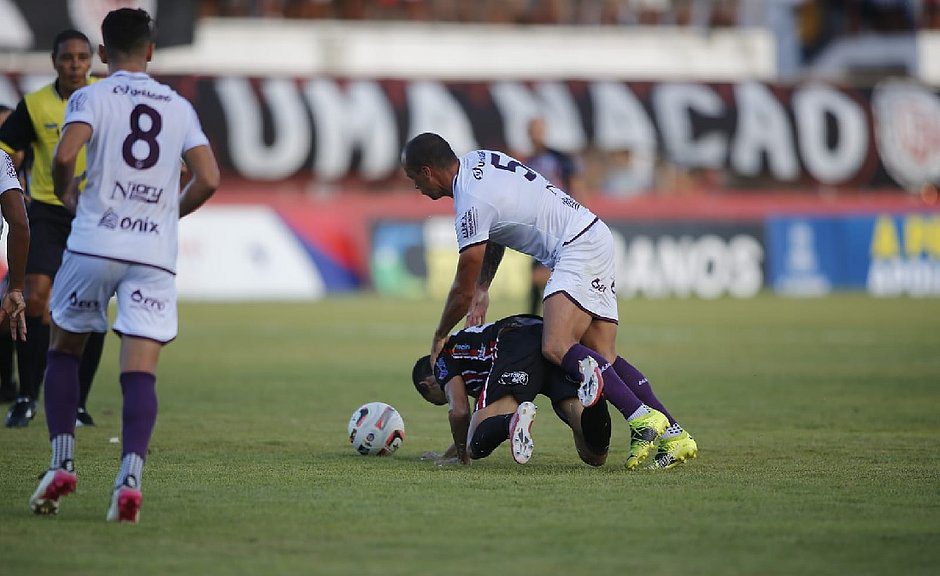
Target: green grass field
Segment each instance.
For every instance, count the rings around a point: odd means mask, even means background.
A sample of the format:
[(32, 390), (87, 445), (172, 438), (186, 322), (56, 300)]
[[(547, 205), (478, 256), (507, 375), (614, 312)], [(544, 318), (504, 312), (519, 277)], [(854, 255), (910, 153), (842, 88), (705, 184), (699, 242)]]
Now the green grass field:
[[(417, 457), (450, 443), (445, 409), (423, 403), (408, 381), (413, 360), (427, 349), (440, 304), (352, 297), (307, 304), (183, 304), (180, 338), (165, 351), (159, 375), (160, 414), (142, 484), (145, 496), (140, 525), (108, 525), (104, 518), (119, 457), (120, 399), (116, 365), (117, 339), (111, 335), (89, 406), (99, 426), (77, 431), (78, 492), (64, 500), (58, 518), (32, 517), (26, 502), (49, 458), (43, 413), (25, 430), (0, 429), (0, 572), (4, 574), (494, 574), (937, 574), (940, 560), (940, 300), (881, 300), (848, 294), (824, 299), (674, 300), (622, 302), (619, 350), (646, 372), (661, 399), (699, 442), (700, 458), (668, 472), (625, 472), (626, 425), (615, 418), (612, 454), (605, 468), (591, 469), (577, 459), (568, 430), (554, 417), (545, 399), (534, 429), (536, 453), (526, 466), (515, 465), (505, 447), (468, 468), (440, 468)], [(391, 458), (365, 458), (353, 452), (346, 440), (347, 420), (357, 406), (372, 399), (392, 403), (403, 414), (407, 430), (405, 445)], [(521, 303), (494, 303), (491, 318), (521, 310)]]

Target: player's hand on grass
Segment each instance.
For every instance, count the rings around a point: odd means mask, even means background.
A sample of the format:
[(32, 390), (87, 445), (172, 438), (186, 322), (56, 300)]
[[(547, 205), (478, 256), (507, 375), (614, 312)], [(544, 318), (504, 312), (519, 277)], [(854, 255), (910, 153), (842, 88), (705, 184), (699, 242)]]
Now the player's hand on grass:
[(435, 463), (440, 467), (449, 467), (461, 465), (470, 465), (470, 461), (468, 458), (464, 463), (460, 458), (456, 457), (450, 458), (444, 458), (436, 460)]
[(466, 321), (466, 327), (478, 326), (484, 324), (489, 303), (489, 299), (488, 290), (483, 290), (478, 287), (475, 292), (468, 311)]
[(9, 322), (11, 337), (14, 341), (19, 340), (26, 341), (26, 333), (25, 312), (26, 304), (23, 296), (22, 291), (14, 289), (8, 291), (4, 296), (0, 305), (0, 323), (5, 319), (9, 318)]

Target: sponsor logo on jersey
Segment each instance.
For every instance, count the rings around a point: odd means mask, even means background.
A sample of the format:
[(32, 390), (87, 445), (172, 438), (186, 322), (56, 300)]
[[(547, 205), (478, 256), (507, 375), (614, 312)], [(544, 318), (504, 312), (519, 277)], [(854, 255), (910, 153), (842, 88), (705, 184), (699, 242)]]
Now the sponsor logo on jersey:
[(477, 231), (477, 211), (475, 207), (469, 209), (460, 217), (459, 224), (460, 234), (462, 238), (467, 239), (473, 237)]
[(443, 383), (447, 381), (449, 372), (446, 365), (445, 360), (442, 356), (439, 356), (436, 362), (435, 367), (435, 377), (438, 381)]
[(473, 177), (477, 180), (481, 180), (483, 176), (483, 168), (485, 165), (485, 155), (482, 151), (477, 151), (478, 159), (477, 165), (472, 168), (472, 173)]
[(599, 278), (594, 278), (591, 284), (591, 288), (596, 291), (600, 293), (605, 293), (608, 288)]
[(98, 226), (113, 230), (118, 230), (134, 232), (142, 234), (160, 234), (159, 223), (151, 220), (147, 217), (139, 218), (121, 217), (117, 212), (110, 208), (107, 210), (99, 221)]
[(521, 385), (523, 386), (527, 384), (529, 379), (528, 373), (523, 371), (515, 371), (515, 372), (502, 373), (499, 380), (500, 384), (507, 386)]
[(72, 291), (68, 298), (69, 307), (71, 308), (88, 311), (95, 311), (100, 310), (100, 303), (96, 300), (82, 300), (78, 298), (77, 291)]
[(581, 209), (581, 205), (579, 203), (569, 196), (566, 195), (562, 197), (562, 203), (567, 206), (575, 210)]
[(147, 184), (128, 181), (125, 183), (115, 181), (112, 191), (111, 199), (114, 199), (118, 193), (125, 199), (147, 203), (158, 203), (164, 190), (163, 188), (157, 188)]
[(4, 161), (7, 177), (18, 181), (17, 177), (17, 173), (15, 168), (8, 155), (4, 155)]
[(118, 85), (113, 88), (113, 93), (120, 95), (128, 95), (138, 97), (142, 97), (160, 101), (168, 101), (172, 100), (170, 95), (154, 93), (147, 89), (143, 89), (133, 88), (128, 85)]
[(117, 228), (119, 224), (120, 220), (120, 216), (112, 209), (108, 208), (100, 220), (99, 219), (98, 227), (102, 227), (107, 228), (113, 230)]
[(138, 289), (131, 293), (131, 300), (140, 307), (160, 312), (164, 310), (166, 306), (166, 301), (157, 299), (149, 296), (144, 295), (140, 289)]

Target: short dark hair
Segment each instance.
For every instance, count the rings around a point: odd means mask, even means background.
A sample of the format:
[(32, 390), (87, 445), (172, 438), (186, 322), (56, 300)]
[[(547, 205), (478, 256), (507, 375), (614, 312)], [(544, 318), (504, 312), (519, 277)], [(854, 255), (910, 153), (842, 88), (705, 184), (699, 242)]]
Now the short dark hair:
[(101, 28), (105, 49), (110, 53), (115, 52), (126, 54), (134, 53), (145, 49), (153, 40), (154, 32), (150, 15), (143, 9), (122, 8), (108, 13), (102, 23)]
[(421, 166), (429, 166), (435, 168), (444, 168), (458, 161), (456, 156), (448, 142), (438, 134), (427, 132), (414, 137), (405, 145), (402, 156), (403, 165), (407, 168), (417, 168)]
[(423, 396), (425, 396), (426, 390), (421, 385), (422, 380), (423, 380), (432, 373), (430, 362), (430, 355), (425, 355), (417, 360), (412, 371), (412, 381), (417, 391)]
[(69, 40), (77, 39), (86, 43), (89, 48), (89, 52), (92, 52), (92, 46), (88, 37), (80, 31), (73, 29), (65, 29), (57, 34), (53, 40), (52, 51), (52, 57), (56, 58), (58, 54), (60, 44)]

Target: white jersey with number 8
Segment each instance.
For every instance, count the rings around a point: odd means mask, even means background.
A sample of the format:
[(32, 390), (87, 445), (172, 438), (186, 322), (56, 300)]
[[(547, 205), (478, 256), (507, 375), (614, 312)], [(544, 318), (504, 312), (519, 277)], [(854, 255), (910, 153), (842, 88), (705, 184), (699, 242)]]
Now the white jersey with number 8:
[(153, 266), (175, 273), (177, 256), (177, 232), (179, 216), (179, 185), (182, 156), (188, 149), (209, 144), (191, 104), (169, 87), (154, 80), (146, 74), (118, 71), (107, 78), (76, 91), (69, 100), (64, 124), (85, 123), (92, 128), (92, 136), (87, 145), (87, 184), (80, 197), (67, 246), (72, 252)]

